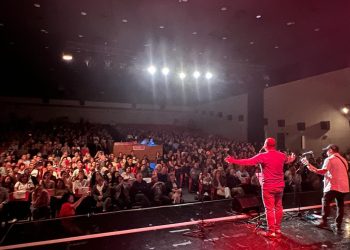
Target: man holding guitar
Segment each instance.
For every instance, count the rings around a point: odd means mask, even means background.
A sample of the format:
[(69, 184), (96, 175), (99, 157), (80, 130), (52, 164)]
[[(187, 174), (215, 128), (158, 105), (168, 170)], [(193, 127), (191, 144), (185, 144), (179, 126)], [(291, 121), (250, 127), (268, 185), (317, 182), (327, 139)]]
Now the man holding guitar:
[(313, 172), (324, 176), (324, 186), (322, 202), (322, 220), (317, 226), (321, 228), (327, 228), (327, 219), (330, 214), (330, 204), (335, 198), (337, 206), (337, 212), (336, 223), (333, 225), (336, 232), (340, 232), (344, 214), (344, 198), (345, 194), (349, 192), (349, 182), (348, 169), (349, 169), (347, 161), (339, 153), (339, 146), (332, 144), (323, 149), (327, 153), (327, 157), (324, 161), (321, 169), (317, 168), (308, 162), (307, 158), (302, 158), (302, 163), (307, 166), (308, 169)]
[(275, 237), (281, 235), (281, 224), (283, 216), (283, 209), (282, 202), (283, 190), (285, 185), (284, 180), (284, 172), (283, 170), (284, 164), (293, 162), (296, 158), (294, 154), (288, 156), (285, 154), (276, 150), (276, 140), (273, 138), (266, 138), (263, 148), (266, 152), (261, 152), (249, 159), (236, 159), (231, 156), (225, 158), (225, 162), (245, 166), (251, 166), (260, 164), (262, 176), (262, 196), (265, 208), (268, 228), (266, 232), (262, 232), (259, 234), (269, 237)]

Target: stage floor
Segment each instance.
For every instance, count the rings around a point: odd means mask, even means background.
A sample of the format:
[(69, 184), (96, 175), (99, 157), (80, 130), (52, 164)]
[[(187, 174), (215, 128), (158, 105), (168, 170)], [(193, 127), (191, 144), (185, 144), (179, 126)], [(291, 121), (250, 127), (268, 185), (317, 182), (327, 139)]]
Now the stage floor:
[[(340, 235), (330, 230), (315, 228), (315, 221), (309, 216), (321, 212), (317, 207), (302, 208), (303, 217), (296, 217), (298, 209), (288, 209), (284, 217), (282, 230), (283, 234), (279, 240), (270, 240), (255, 233), (256, 225), (247, 214), (237, 214), (232, 211), (230, 201), (222, 200), (220, 201), (206, 202), (202, 205), (198, 203), (174, 206), (132, 210), (89, 216), (81, 216), (73, 218), (19, 223), (12, 225), (2, 240), (0, 249), (68, 249), (72, 250), (89, 249), (182, 249), (350, 249), (350, 206), (346, 204), (343, 231)], [(206, 238), (202, 239), (183, 235), (196, 229), (202, 215), (205, 222), (211, 222), (211, 227), (206, 228)]]

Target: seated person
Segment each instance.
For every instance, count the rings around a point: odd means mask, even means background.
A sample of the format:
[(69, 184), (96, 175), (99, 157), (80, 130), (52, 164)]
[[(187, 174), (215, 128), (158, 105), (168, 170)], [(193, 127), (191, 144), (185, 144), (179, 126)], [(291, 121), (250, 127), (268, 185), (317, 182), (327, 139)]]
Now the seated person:
[(45, 189), (40, 185), (38, 185), (35, 189), (32, 194), (32, 199), (31, 208), (32, 212), (33, 220), (42, 219), (49, 219), (50, 217), (50, 198), (49, 194), (46, 189)]
[(200, 174), (199, 179), (199, 184), (200, 182), (199, 189), (199, 193), (201, 196), (205, 194), (207, 196), (209, 196), (211, 194), (212, 182), (212, 177), (210, 173), (209, 173), (207, 168), (204, 168), (202, 173)]
[(90, 194), (85, 194), (81, 197), (75, 202), (74, 201), (74, 195), (71, 193), (65, 193), (62, 198), (62, 203), (63, 203), (60, 209), (60, 211), (58, 217), (64, 217), (73, 216), (76, 214), (75, 211), (79, 205), (80, 205), (84, 198), (88, 196)]
[(160, 205), (171, 204), (171, 200), (168, 195), (166, 188), (165, 183), (158, 180), (158, 175), (153, 175), (149, 184), (151, 195), (153, 201), (155, 205)]
[(7, 222), (8, 218), (8, 210), (9, 194), (7, 189), (3, 187), (0, 187), (0, 223), (3, 222)]
[(129, 189), (130, 189), (128, 181), (124, 181), (123, 176), (119, 175), (115, 177), (116, 180), (111, 188), (111, 192), (112, 204), (114, 204), (117, 208), (118, 209), (131, 208), (131, 202), (129, 193)]
[(76, 196), (81, 194), (80, 190), (83, 188), (88, 188), (89, 186), (89, 182), (83, 171), (80, 171), (76, 179), (73, 183), (73, 190)]
[(104, 212), (110, 209), (111, 207), (110, 188), (108, 184), (99, 172), (97, 172), (96, 175), (96, 183), (93, 187), (92, 190), (92, 194), (96, 202), (96, 207), (98, 208), (102, 208), (103, 213)]
[(227, 186), (229, 187), (231, 191), (231, 195), (234, 196), (242, 196), (244, 195), (244, 191), (242, 187), (240, 187), (241, 182), (239, 178), (236, 176), (236, 172), (235, 169), (231, 168), (229, 171), (229, 172), (226, 177), (227, 182)]
[(129, 167), (126, 167), (124, 172), (121, 174), (123, 178), (123, 179), (127, 180), (125, 179), (131, 180), (135, 180), (135, 176), (131, 171), (131, 167), (127, 166)]
[(132, 203), (140, 203), (142, 207), (147, 207), (151, 205), (151, 203), (149, 199), (150, 191), (148, 184), (143, 180), (141, 172), (136, 175), (136, 179), (133, 183), (130, 189), (130, 196)]
[(236, 173), (237, 178), (238, 177), (241, 182), (241, 184), (250, 184), (250, 176), (246, 169), (244, 167), (240, 166), (239, 167), (239, 168)]
[(33, 189), (34, 187), (33, 183), (30, 180), (28, 175), (24, 174), (22, 175), (20, 175), (18, 182), (15, 184), (14, 189), (15, 193), (17, 191), (29, 191)]
[(169, 180), (166, 184), (166, 192), (171, 200), (173, 204), (179, 204), (181, 201), (182, 193), (182, 189), (180, 188), (179, 187), (176, 181), (175, 174), (173, 173), (169, 175)]
[(168, 170), (166, 166), (163, 166), (160, 173), (157, 173), (158, 179), (158, 181), (160, 181), (164, 183), (166, 183), (168, 180)]
[(199, 176), (201, 172), (201, 170), (199, 166), (199, 162), (195, 162), (193, 166), (190, 171), (189, 186), (189, 192), (195, 191), (199, 190)]
[(43, 176), (43, 178), (40, 182), (40, 183), (44, 189), (55, 189), (55, 183), (52, 179), (51, 181), (51, 174), (48, 170)]
[(220, 198), (231, 198), (231, 192), (226, 183), (226, 176), (222, 174), (222, 171), (217, 169), (217, 170), (214, 171), (214, 178), (212, 183), (214, 190), (216, 196)]

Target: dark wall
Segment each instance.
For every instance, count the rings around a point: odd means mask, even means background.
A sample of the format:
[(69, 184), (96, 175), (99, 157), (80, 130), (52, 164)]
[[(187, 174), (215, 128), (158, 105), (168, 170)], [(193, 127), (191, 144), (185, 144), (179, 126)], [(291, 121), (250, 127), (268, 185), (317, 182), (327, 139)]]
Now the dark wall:
[(263, 142), (264, 140), (264, 93), (263, 88), (259, 87), (251, 89), (250, 90), (248, 94), (248, 141), (253, 142)]

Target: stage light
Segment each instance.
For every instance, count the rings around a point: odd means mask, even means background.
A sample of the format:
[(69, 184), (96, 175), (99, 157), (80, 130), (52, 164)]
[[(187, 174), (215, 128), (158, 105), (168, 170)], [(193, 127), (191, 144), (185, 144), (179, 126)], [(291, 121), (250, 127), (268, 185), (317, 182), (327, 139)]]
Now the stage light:
[(148, 67), (147, 71), (152, 75), (154, 75), (155, 74), (157, 70), (155, 66), (152, 65)]
[(182, 72), (180, 73), (179, 74), (180, 79), (182, 79), (186, 78), (186, 74)]
[(341, 112), (346, 115), (349, 114), (350, 110), (349, 106), (347, 105), (345, 106), (341, 109)]
[(73, 57), (71, 54), (63, 54), (62, 59), (66, 61), (72, 61)]
[(205, 78), (209, 80), (210, 79), (213, 77), (213, 74), (209, 72), (207, 72), (205, 76)]
[(199, 78), (201, 74), (199, 73), (201, 72), (196, 71), (193, 73), (193, 77), (197, 79)]
[(166, 76), (168, 75), (170, 71), (169, 68), (165, 67), (162, 69), (162, 74)]

